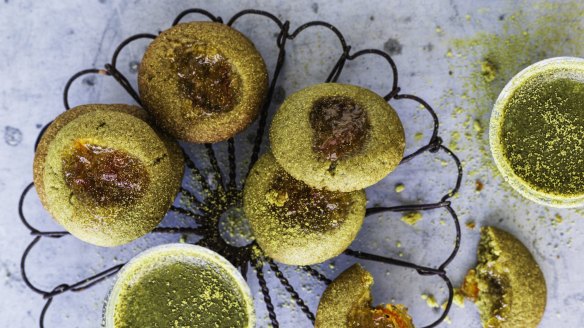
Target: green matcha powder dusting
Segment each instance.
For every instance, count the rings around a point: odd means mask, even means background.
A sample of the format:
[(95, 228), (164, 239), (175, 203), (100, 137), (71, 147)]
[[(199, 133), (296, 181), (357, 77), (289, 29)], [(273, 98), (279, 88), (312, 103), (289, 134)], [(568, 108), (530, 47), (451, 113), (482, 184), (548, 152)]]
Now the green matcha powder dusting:
[(551, 69), (531, 77), (513, 91), (504, 107), (504, 118), (500, 135), (505, 156), (514, 172), (527, 183), (544, 192), (563, 195), (578, 195), (584, 193), (584, 82), (569, 76), (565, 70)]
[(236, 284), (223, 270), (210, 263), (197, 264), (180, 261), (176, 261), (164, 266), (147, 270), (126, 286), (119, 295), (120, 300), (116, 307), (115, 327), (123, 328), (150, 327), (179, 327), (183, 328), (206, 327), (229, 328), (246, 327), (248, 322), (248, 315), (245, 309), (244, 298)]

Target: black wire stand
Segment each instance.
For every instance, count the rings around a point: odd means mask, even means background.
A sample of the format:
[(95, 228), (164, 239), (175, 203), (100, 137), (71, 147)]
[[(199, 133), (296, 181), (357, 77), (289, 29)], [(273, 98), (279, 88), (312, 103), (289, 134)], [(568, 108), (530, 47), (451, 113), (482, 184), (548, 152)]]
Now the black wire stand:
[[(243, 16), (258, 16), (272, 21), (279, 29), (276, 39), (278, 54), (266, 101), (261, 111), (247, 173), (258, 159), (266, 128), (268, 113), (274, 92), (285, 58), (287, 41), (295, 39), (298, 35), (309, 28), (318, 27), (330, 30), (338, 39), (342, 48), (342, 52), (325, 82), (337, 82), (346, 62), (367, 55), (382, 57), (389, 65), (392, 75), (391, 89), (384, 97), (385, 101), (407, 99), (418, 103), (431, 115), (433, 122), (433, 131), (429, 142), (401, 160), (401, 165), (426, 152), (435, 153), (442, 151), (451, 157), (457, 168), (457, 178), (455, 186), (436, 203), (367, 208), (366, 217), (385, 212), (425, 211), (435, 209), (445, 209), (452, 218), (456, 232), (456, 239), (450, 255), (437, 267), (420, 266), (414, 263), (351, 249), (345, 250), (344, 254), (359, 259), (414, 269), (421, 276), (439, 276), (447, 286), (449, 294), (447, 302), (440, 317), (423, 328), (435, 327), (445, 319), (451, 308), (454, 293), (453, 286), (446, 272), (446, 268), (456, 256), (460, 245), (461, 231), (457, 214), (451, 206), (450, 200), (459, 190), (462, 178), (462, 166), (457, 156), (443, 144), (438, 134), (439, 122), (437, 115), (429, 104), (415, 95), (400, 93), (397, 67), (389, 54), (377, 49), (366, 49), (351, 53), (351, 47), (337, 28), (323, 21), (310, 21), (291, 31), (289, 21), (282, 21), (270, 12), (250, 9), (239, 12), (226, 22), (229, 27)], [(264, 274), (264, 266), (268, 266), (310, 322), (314, 324), (315, 316), (287, 279), (276, 262), (262, 254), (256, 242), (240, 247), (228, 244), (220, 235), (218, 227), (221, 215), (231, 207), (241, 203), (243, 189), (237, 185), (235, 142), (233, 137), (227, 141), (228, 165), (227, 177), (220, 167), (212, 144), (205, 144), (207, 156), (217, 186), (211, 186), (193, 160), (185, 153), (186, 165), (192, 176), (200, 185), (206, 197), (202, 197), (182, 186), (179, 193), (190, 201), (188, 207), (172, 206), (170, 210), (193, 220), (196, 227), (158, 227), (152, 233), (192, 234), (202, 237), (195, 243), (220, 253), (239, 269), (246, 280), (249, 264), (254, 267), (272, 327), (280, 327)], [(124, 264), (118, 264), (77, 282), (60, 284), (50, 290), (44, 290), (35, 286), (28, 278), (26, 263), (27, 257), (42, 238), (59, 239), (70, 234), (65, 231), (41, 231), (32, 226), (25, 217), (23, 210), (24, 200), (35, 184), (31, 183), (22, 192), (18, 206), (20, 219), (34, 237), (22, 255), (20, 266), (22, 277), (27, 286), (46, 300), (39, 317), (39, 326), (43, 328), (45, 316), (54, 298), (67, 292), (81, 292), (116, 274)], [(113, 77), (137, 103), (142, 104), (139, 96), (128, 80), (116, 67), (119, 54), (127, 45), (136, 40), (157, 38), (155, 34), (138, 34), (128, 38), (119, 45), (112, 56), (111, 63), (105, 65), (103, 69), (89, 69), (78, 72), (70, 78), (64, 89), (63, 101), (66, 111), (70, 108), (68, 98), (70, 86), (83, 75), (94, 74)], [(181, 12), (173, 22), (173, 26), (177, 24), (186, 16), (192, 14), (202, 15), (215, 22), (224, 23), (222, 18), (202, 9), (194, 8)], [(305, 272), (324, 284), (329, 285), (332, 280), (310, 266), (301, 266)], [(40, 132), (35, 145), (35, 151), (41, 136), (51, 123), (48, 123)]]

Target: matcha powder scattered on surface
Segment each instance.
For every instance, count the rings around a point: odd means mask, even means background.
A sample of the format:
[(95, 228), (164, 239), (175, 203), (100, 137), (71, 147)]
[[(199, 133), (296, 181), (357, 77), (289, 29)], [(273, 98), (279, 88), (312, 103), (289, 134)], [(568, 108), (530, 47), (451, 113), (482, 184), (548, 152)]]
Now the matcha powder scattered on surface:
[(400, 193), (404, 191), (405, 189), (405, 185), (401, 183), (399, 183), (395, 185), (395, 191), (396, 193)]

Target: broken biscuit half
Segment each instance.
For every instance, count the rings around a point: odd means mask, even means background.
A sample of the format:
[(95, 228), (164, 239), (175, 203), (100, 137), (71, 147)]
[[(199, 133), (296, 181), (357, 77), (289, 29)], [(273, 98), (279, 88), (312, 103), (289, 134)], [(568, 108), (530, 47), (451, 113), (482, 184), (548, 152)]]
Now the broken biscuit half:
[(513, 327), (532, 328), (537, 327), (542, 318), (546, 304), (547, 292), (545, 280), (540, 268), (526, 247), (517, 239), (509, 233), (494, 227), (482, 227), (478, 251), (478, 263), (475, 269), (471, 269), (466, 277), (461, 290), (466, 297), (475, 302), (479, 310), (483, 327), (494, 328), (509, 328)]
[(407, 308), (402, 305), (395, 305), (389, 304), (372, 307), (371, 287), (374, 281), (372, 275), (359, 264), (354, 264), (335, 279), (326, 289), (321, 298), (317, 311), (315, 324), (315, 328), (350, 328), (354, 327), (373, 328), (414, 328), (411, 318), (407, 312)]

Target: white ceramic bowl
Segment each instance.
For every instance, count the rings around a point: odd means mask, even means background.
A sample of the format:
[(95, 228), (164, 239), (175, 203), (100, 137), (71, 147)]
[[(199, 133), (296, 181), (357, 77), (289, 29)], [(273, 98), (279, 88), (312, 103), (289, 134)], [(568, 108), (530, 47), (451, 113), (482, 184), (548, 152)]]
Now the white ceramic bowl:
[(567, 69), (576, 71), (580, 80), (584, 77), (584, 59), (572, 57), (556, 57), (543, 60), (529, 66), (521, 71), (510, 80), (501, 92), (494, 106), (490, 120), (490, 128), (489, 135), (491, 152), (494, 158), (495, 163), (505, 180), (516, 190), (525, 197), (531, 200), (544, 205), (561, 208), (578, 207), (584, 205), (584, 194), (571, 195), (567, 195), (548, 193), (534, 188), (515, 173), (505, 155), (501, 138), (501, 127), (504, 120), (504, 108), (513, 92), (527, 80), (534, 76), (551, 69)]
[(109, 295), (104, 312), (104, 323), (106, 328), (115, 328), (115, 310), (121, 293), (123, 289), (127, 284), (132, 282), (135, 272), (139, 270), (142, 266), (151, 265), (156, 258), (169, 257), (176, 257), (211, 263), (224, 271), (228, 277), (232, 278), (235, 285), (239, 287), (239, 291), (243, 298), (248, 317), (247, 328), (255, 328), (256, 319), (253, 299), (248, 285), (237, 269), (232, 264), (219, 254), (204, 247), (188, 244), (177, 243), (163, 245), (151, 248), (137, 255), (124, 266), (117, 275), (116, 281)]

